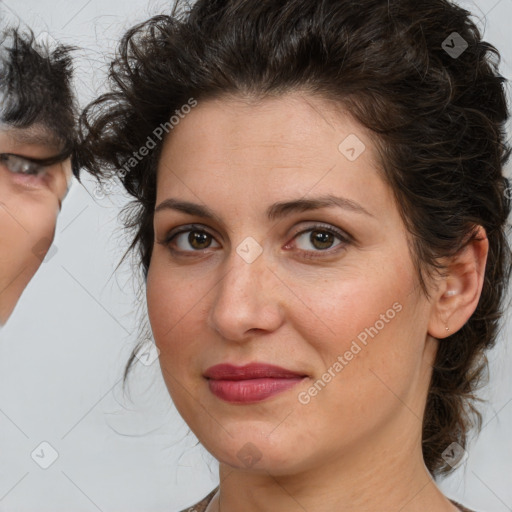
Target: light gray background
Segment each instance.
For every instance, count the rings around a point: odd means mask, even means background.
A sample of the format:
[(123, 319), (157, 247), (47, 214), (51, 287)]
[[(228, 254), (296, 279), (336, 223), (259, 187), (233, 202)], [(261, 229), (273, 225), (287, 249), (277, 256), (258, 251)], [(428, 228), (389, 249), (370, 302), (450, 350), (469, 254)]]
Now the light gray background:
[[(177, 511), (197, 501), (217, 484), (217, 464), (200, 446), (176, 412), (164, 386), (157, 363), (147, 367), (139, 363), (129, 385), (130, 397), (123, 393), (121, 375), (135, 341), (137, 311), (134, 305), (137, 277), (128, 261), (114, 274), (114, 269), (128, 244), (116, 216), (126, 199), (117, 188), (102, 199), (93, 181), (86, 177), (83, 186), (75, 181), (59, 218), (54, 245), (36, 277), (32, 280), (10, 320), (0, 334), (0, 511), (99, 511)], [(170, 2), (143, 0), (0, 0), (1, 21), (23, 22), (34, 28), (35, 32), (83, 48), (76, 52), (76, 89), (82, 106), (101, 91), (109, 55), (123, 31), (134, 23), (167, 10)], [(467, 463), (440, 485), (446, 494), (481, 512), (512, 511), (512, 356), (510, 348), (510, 319), (491, 355), (491, 384), (482, 395), (490, 399), (485, 411), (483, 433), (469, 446)], [(501, 71), (509, 80), (512, 76), (512, 36), (510, 30), (512, 0), (481, 0), (459, 3), (474, 13), (487, 39), (498, 47), (503, 57)], [(40, 461), (51, 452), (39, 443), (48, 442), (59, 455), (49, 469), (42, 469), (30, 455)]]

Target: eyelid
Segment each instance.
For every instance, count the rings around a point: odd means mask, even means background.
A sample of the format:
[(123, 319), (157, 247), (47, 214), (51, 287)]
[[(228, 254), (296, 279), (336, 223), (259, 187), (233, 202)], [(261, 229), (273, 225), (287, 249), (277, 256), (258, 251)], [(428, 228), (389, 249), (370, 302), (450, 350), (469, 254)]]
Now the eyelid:
[(302, 229), (300, 227), (293, 235), (293, 239), (297, 238), (299, 235), (315, 230), (322, 230), (329, 231), (333, 233), (339, 237), (342, 241), (349, 242), (355, 242), (354, 238), (347, 232), (331, 224), (317, 221), (309, 221), (314, 223), (314, 224)]
[[(297, 249), (300, 253), (305, 253), (331, 254), (340, 250), (339, 246), (345, 246), (354, 242), (354, 238), (350, 234), (331, 224), (314, 221), (309, 221), (315, 223), (305, 228), (297, 228), (290, 241), (285, 244), (285, 248), (290, 246), (299, 236), (311, 231), (320, 230), (326, 231), (331, 233), (340, 240), (340, 244), (325, 250), (313, 251), (309, 251), (302, 249)], [(199, 224), (188, 224), (175, 227), (164, 236), (163, 240), (156, 240), (161, 245), (168, 247), (174, 239), (181, 234), (193, 231), (200, 231), (206, 233), (210, 236), (218, 243), (216, 236), (209, 230), (207, 226)], [(180, 252), (200, 253), (209, 249), (209, 248), (203, 250), (179, 251)]]
[(213, 241), (219, 245), (221, 245), (213, 234), (208, 231), (204, 226), (192, 225), (181, 225), (167, 232), (162, 240), (156, 240), (157, 243), (165, 248), (170, 252), (176, 255), (180, 255), (182, 257), (193, 257), (211, 252), (211, 249), (217, 249), (217, 247), (208, 247), (203, 249), (193, 250), (180, 249), (170, 246), (175, 244), (175, 239), (184, 234), (196, 231), (205, 233), (211, 237)]
[[(354, 238), (343, 230), (329, 224), (325, 225), (317, 223), (305, 229), (299, 230), (287, 244), (283, 247), (286, 251), (291, 249), (298, 254), (301, 259), (312, 260), (326, 261), (330, 258), (337, 257), (355, 243)], [(297, 239), (305, 234), (314, 231), (322, 231), (330, 233), (336, 238), (338, 239), (338, 244), (322, 250), (310, 250), (302, 249), (297, 247)]]
[[(199, 224), (188, 224), (184, 225), (178, 226), (172, 229), (164, 235), (163, 240), (157, 242), (166, 245), (170, 244), (173, 239), (177, 236), (184, 233), (192, 231), (201, 231), (206, 233), (216, 240), (216, 236), (212, 233), (211, 233), (207, 226)], [(198, 250), (194, 252), (199, 252)]]
[[(331, 230), (341, 237), (349, 241), (355, 241), (354, 237), (344, 230), (332, 224), (316, 220), (304, 220), (299, 223), (302, 224), (309, 222), (313, 223), (313, 224), (304, 229), (298, 228), (293, 235), (295, 237), (303, 232), (318, 228)], [(212, 233), (210, 227), (199, 223), (191, 223), (177, 226), (166, 233), (164, 240), (169, 240), (173, 236), (181, 232), (195, 229), (204, 231), (215, 237), (216, 235)], [(219, 234), (222, 241), (223, 237)]]
[[(44, 166), (40, 164), (37, 159), (29, 158), (19, 155), (12, 153), (0, 153), (0, 160), (3, 161), (5, 166), (12, 172), (19, 174), (27, 174), (36, 175), (41, 174), (44, 169)], [(30, 169), (22, 170), (16, 170), (12, 168), (12, 165), (17, 165), (15, 164), (31, 167), (29, 166), (33, 166), (32, 172), (26, 172)]]
[[(27, 158), (23, 156), (9, 153), (0, 153), (0, 159), (8, 169), (12, 173), (24, 175), (37, 176), (43, 173), (44, 169), (38, 162), (33, 159)], [(12, 169), (15, 164), (25, 166), (28, 168), (21, 170)], [(29, 168), (32, 166), (32, 169)]]
[(45, 158), (28, 157), (28, 156), (16, 154), (17, 153), (0, 153), (0, 156), (10, 156), (25, 160), (27, 161), (43, 167), (47, 167), (65, 161), (67, 158), (60, 154)]
[(0, 159), (5, 160), (10, 157), (20, 160), (28, 162), (38, 166), (42, 168), (51, 166), (65, 161), (62, 154), (56, 155), (46, 158), (40, 158), (30, 157), (14, 153), (0, 153)]

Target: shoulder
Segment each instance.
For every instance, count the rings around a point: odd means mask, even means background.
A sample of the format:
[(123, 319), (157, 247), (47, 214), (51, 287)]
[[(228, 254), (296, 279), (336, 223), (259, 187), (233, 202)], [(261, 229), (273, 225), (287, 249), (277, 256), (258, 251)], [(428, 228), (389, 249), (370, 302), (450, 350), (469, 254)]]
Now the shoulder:
[(207, 509), (206, 508), (210, 502), (213, 498), (218, 489), (218, 487), (214, 489), (208, 494), (208, 495), (199, 502), (192, 506), (182, 511), (183, 512), (203, 512)]

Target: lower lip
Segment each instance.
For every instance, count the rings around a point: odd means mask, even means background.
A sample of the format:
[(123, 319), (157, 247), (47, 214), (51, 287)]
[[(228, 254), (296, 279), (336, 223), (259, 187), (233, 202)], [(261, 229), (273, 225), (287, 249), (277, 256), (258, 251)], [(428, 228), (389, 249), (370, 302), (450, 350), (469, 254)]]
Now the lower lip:
[(216, 396), (226, 402), (243, 404), (259, 402), (285, 391), (293, 387), (302, 381), (304, 377), (297, 377), (295, 378), (264, 378), (241, 380), (208, 380), (210, 391)]

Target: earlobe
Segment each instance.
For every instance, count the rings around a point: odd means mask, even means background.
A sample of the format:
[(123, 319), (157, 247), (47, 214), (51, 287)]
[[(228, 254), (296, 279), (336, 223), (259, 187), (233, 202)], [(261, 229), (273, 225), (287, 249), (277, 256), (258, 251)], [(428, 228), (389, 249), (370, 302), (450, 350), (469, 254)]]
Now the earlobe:
[(488, 250), (488, 241), (484, 227), (479, 226), (476, 237), (455, 255), (445, 261), (445, 274), (438, 284), (437, 293), (433, 295), (433, 299), (428, 331), (431, 336), (439, 339), (448, 337), (458, 331), (468, 320), (477, 308), (483, 286)]

